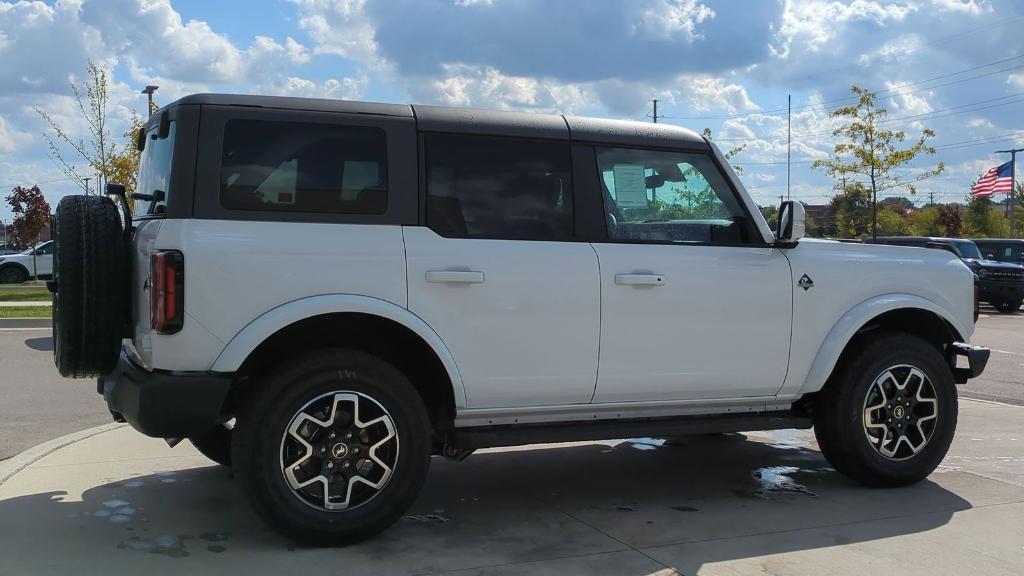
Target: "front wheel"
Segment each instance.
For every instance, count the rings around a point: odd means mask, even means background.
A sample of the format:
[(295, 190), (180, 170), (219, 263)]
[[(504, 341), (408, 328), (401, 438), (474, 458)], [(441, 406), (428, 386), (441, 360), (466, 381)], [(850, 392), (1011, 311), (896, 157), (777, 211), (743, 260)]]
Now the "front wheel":
[(837, 471), (868, 486), (898, 486), (912, 484), (928, 476), (939, 464), (948, 450), (956, 427), (958, 411), (956, 392), (951, 368), (933, 345), (915, 336), (889, 333), (878, 336), (863, 346), (855, 356), (844, 364), (822, 392), (814, 412), (814, 425), (817, 441), (825, 457)]
[(389, 363), (362, 352), (331, 349), (298, 358), (258, 384), (236, 421), (232, 449), (235, 474), (256, 510), (276, 528), (300, 542), (317, 545), (347, 544), (379, 533), (400, 518), (419, 493), (430, 465), (431, 429), (423, 401), (406, 377)]
[(1003, 301), (995, 303), (994, 302), (994, 306), (999, 312), (1007, 314), (1011, 314), (1015, 312), (1021, 307), (1022, 301), (1020, 300), (1014, 300), (1012, 301)]
[(27, 281), (29, 277), (28, 273), (24, 269), (14, 265), (10, 265), (0, 269), (0, 284), (21, 284)]

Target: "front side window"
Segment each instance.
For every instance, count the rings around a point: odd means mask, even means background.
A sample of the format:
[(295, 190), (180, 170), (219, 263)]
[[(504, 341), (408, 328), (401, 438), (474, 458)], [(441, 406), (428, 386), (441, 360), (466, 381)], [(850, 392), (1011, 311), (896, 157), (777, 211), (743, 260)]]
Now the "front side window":
[(449, 135), (431, 135), (426, 138), (426, 197), (427, 224), (433, 230), (444, 237), (530, 240), (567, 240), (573, 237), (572, 195), (570, 149), (567, 143)]
[(139, 174), (136, 191), (145, 194), (154, 196), (152, 201), (135, 200), (134, 212), (138, 214), (151, 215), (157, 215), (165, 213), (171, 190), (170, 189), (173, 150), (176, 130), (176, 121), (170, 121), (168, 135), (164, 138), (159, 138), (157, 127), (147, 133), (144, 148), (140, 155)]
[(255, 120), (230, 120), (225, 127), (220, 178), (220, 203), (227, 209), (349, 214), (382, 214), (387, 210), (388, 196), (386, 173), (386, 135), (382, 129), (370, 127)]
[(598, 148), (596, 152), (606, 211), (609, 239), (618, 240), (663, 243), (700, 243), (741, 244), (750, 242), (751, 234), (746, 213), (710, 156), (705, 154), (622, 148)]

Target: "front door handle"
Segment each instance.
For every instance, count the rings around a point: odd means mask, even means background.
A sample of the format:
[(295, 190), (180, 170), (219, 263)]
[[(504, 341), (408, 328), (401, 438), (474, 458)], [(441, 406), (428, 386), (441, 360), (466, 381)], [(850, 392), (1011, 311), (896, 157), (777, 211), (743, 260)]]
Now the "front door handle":
[(665, 284), (665, 276), (660, 274), (616, 274), (614, 278), (617, 285), (648, 286), (661, 286)]
[(473, 284), (483, 284), (485, 279), (484, 273), (479, 271), (463, 271), (441, 270), (431, 270), (426, 272), (426, 281), (430, 283), (450, 283)]

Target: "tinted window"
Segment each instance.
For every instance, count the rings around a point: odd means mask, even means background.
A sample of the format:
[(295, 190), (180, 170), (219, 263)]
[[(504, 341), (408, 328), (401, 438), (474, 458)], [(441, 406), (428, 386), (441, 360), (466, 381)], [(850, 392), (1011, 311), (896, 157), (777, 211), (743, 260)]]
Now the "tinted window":
[(223, 207), (231, 209), (354, 214), (382, 214), (387, 210), (386, 137), (384, 131), (378, 128), (252, 120), (230, 120), (225, 127), (220, 179), (220, 200)]
[(176, 122), (170, 121), (168, 136), (162, 139), (157, 137), (157, 129), (155, 128), (147, 134), (145, 147), (140, 156), (139, 173), (136, 192), (153, 195), (154, 201), (135, 200), (135, 206), (134, 211), (139, 214), (161, 214), (165, 212), (170, 190), (172, 155), (176, 130)]
[(961, 240), (957, 241), (952, 241), (949, 243), (956, 247), (962, 258), (981, 259), (982, 257), (978, 248), (973, 242), (966, 240)]
[(703, 154), (634, 149), (597, 148), (597, 157), (607, 217), (609, 238), (613, 239), (658, 242), (682, 242), (734, 244), (749, 242), (750, 234), (746, 214), (710, 156)]
[(573, 233), (570, 149), (567, 143), (525, 141), (506, 139), (439, 135), (431, 135), (426, 138), (427, 225), (441, 236), (451, 237), (538, 240), (569, 240)]

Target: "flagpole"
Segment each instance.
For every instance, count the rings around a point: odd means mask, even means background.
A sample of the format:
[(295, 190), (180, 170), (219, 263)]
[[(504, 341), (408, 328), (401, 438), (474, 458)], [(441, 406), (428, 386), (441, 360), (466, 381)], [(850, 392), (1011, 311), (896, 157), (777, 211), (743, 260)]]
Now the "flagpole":
[(1009, 218), (1010, 238), (1015, 238), (1015, 222), (1014, 193), (1016, 184), (1015, 175), (1015, 158), (1017, 152), (1024, 152), (1024, 148), (1017, 148), (1013, 149), (995, 151), (995, 153), (1007, 153), (1011, 154), (1011, 174), (1010, 191), (1008, 197)]

